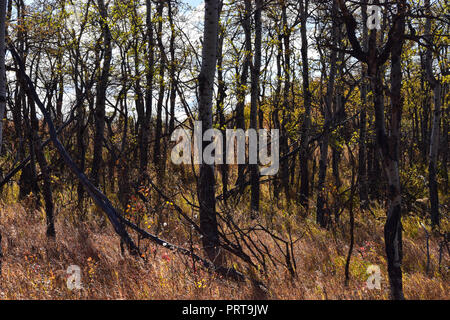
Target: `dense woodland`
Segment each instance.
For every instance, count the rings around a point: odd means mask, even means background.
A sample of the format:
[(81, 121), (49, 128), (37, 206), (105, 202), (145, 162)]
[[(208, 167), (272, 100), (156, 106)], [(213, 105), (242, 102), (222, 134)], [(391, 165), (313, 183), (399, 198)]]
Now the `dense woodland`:
[[(449, 67), (450, 5), (447, 0), (354, 0), (207, 0), (196, 8), (180, 0), (0, 0), (0, 182), (0, 299), (27, 298), (248, 299), (449, 299), (449, 213), (448, 176), (450, 71)], [(264, 177), (258, 164), (177, 165), (171, 162), (172, 134), (178, 128), (192, 129), (195, 121), (202, 121), (202, 129), (279, 129), (279, 158), (278, 174)], [(83, 290), (68, 290), (64, 281), (68, 265), (81, 266)], [(381, 288), (366, 288), (369, 265), (381, 267)]]

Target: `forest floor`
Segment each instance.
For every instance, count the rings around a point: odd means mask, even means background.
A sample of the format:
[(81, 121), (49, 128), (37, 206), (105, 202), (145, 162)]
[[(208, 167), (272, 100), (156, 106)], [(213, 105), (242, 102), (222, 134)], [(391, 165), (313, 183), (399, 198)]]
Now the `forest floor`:
[[(257, 298), (280, 299), (388, 299), (389, 291), (383, 237), (384, 210), (376, 207), (366, 212), (355, 210), (355, 243), (350, 266), (350, 281), (347, 287), (344, 283), (344, 272), (349, 243), (347, 213), (342, 214), (342, 227), (332, 230), (319, 229), (310, 218), (303, 218), (300, 223), (293, 224), (293, 238), (299, 238), (294, 247), (297, 276), (293, 279), (284, 267), (268, 266), (267, 275), (258, 276), (268, 288), (265, 297), (248, 282), (236, 283), (205, 271), (187, 257), (154, 245), (145, 240), (139, 241), (146, 244), (142, 259), (129, 256), (127, 252), (121, 254), (119, 238), (100, 214), (100, 219), (85, 219), (84, 223), (73, 218), (73, 211), (68, 207), (56, 207), (56, 241), (47, 239), (45, 232), (45, 217), (42, 211), (29, 210), (26, 202), (20, 204), (3, 199), (0, 205), (0, 230), (3, 237), (2, 245), (4, 254), (0, 279), (0, 299), (250, 299)], [(404, 234), (403, 241), (403, 275), (405, 298), (410, 299), (450, 299), (449, 256), (445, 248), (439, 268), (439, 236), (431, 234), (429, 241), (430, 260), (427, 273), (426, 233), (418, 217), (404, 216), (403, 221)], [(173, 220), (162, 235), (169, 241), (186, 246), (186, 236)], [(66, 269), (71, 265), (78, 265), (81, 270), (81, 290), (68, 290)], [(369, 289), (366, 284), (368, 265), (378, 265), (381, 270), (381, 289)], [(229, 261), (236, 269), (246, 273), (245, 265), (235, 258)], [(198, 244), (192, 246), (202, 255)], [(276, 246), (272, 244), (270, 250), (277, 252)], [(444, 228), (448, 228), (448, 221), (444, 221)], [(296, 209), (293, 204), (290, 208), (294, 213)]]

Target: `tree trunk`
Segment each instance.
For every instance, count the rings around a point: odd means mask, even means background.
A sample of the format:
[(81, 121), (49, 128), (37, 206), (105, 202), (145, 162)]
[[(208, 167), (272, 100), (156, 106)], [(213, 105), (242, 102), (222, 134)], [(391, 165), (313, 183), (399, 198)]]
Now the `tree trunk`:
[(152, 4), (151, 0), (146, 0), (146, 26), (147, 30), (146, 35), (147, 40), (148, 62), (146, 65), (146, 78), (145, 101), (145, 116), (142, 123), (142, 144), (140, 147), (140, 166), (141, 174), (145, 175), (147, 171), (148, 161), (149, 142), (150, 124), (152, 112), (153, 94), (152, 95), (153, 88), (154, 66), (154, 40), (151, 7), (152, 9)]
[[(366, 106), (368, 105), (367, 96), (368, 89), (367, 78), (367, 67), (362, 64), (363, 71), (361, 75), (362, 79), (360, 87), (360, 96), (362, 105), (361, 108), (359, 128), (358, 165), (359, 186), (360, 208), (363, 209), (367, 209), (369, 204), (368, 202), (367, 173), (367, 144), (366, 140), (367, 130), (367, 121)], [(367, 24), (363, 24), (363, 48), (366, 52), (368, 49), (368, 29)], [(362, 7), (362, 17), (363, 21), (367, 21), (368, 16), (367, 13), (367, 0), (364, 0)]]
[(301, 25), (300, 29), (301, 33), (301, 48), (302, 66), (303, 94), (305, 111), (304, 115), (304, 119), (302, 127), (301, 140), (300, 165), (301, 186), (300, 189), (300, 204), (306, 209), (308, 209), (309, 187), (308, 153), (309, 145), (309, 133), (311, 113), (311, 94), (309, 86), (308, 50), (307, 31), (306, 23), (307, 23), (309, 0), (302, 0), (299, 1), (301, 13)]
[[(396, 18), (400, 21), (393, 26), (394, 30), (393, 33), (394, 41), (391, 48), (391, 103), (390, 136), (386, 134), (384, 122), (384, 105), (379, 103), (375, 105), (377, 135), (379, 147), (381, 151), (384, 170), (386, 174), (388, 182), (388, 205), (387, 218), (384, 229), (386, 251), (388, 264), (388, 270), (391, 289), (391, 298), (396, 299), (404, 299), (402, 284), (402, 272), (401, 268), (402, 258), (402, 235), (401, 212), (401, 196), (399, 170), (399, 152), (401, 119), (403, 104), (401, 93), (402, 80), (401, 56), (403, 48), (405, 21), (404, 10), (406, 9), (405, 0), (401, 0), (397, 7), (399, 14)], [(377, 82), (375, 89), (375, 99), (378, 100), (377, 96), (383, 95), (381, 80)]]
[[(261, 45), (262, 31), (261, 20), (262, 0), (256, 0), (256, 6), (254, 14), (255, 28), (255, 43), (253, 64), (251, 70), (251, 95), (250, 118), (250, 124), (249, 128), (252, 129), (257, 130), (258, 125), (257, 120), (258, 115), (259, 93), (259, 82), (261, 63)], [(250, 172), (251, 196), (251, 208), (252, 214), (256, 214), (259, 210), (260, 191), (259, 176), (259, 171), (258, 164), (249, 164)]]
[(45, 203), (45, 207), (47, 227), (46, 233), (48, 237), (55, 238), (56, 235), (54, 223), (54, 208), (52, 196), (51, 178), (50, 177), (48, 166), (45, 156), (42, 149), (42, 143), (38, 133), (39, 131), (39, 123), (36, 114), (35, 103), (30, 96), (29, 102), (30, 108), (30, 113), (31, 129), (34, 149), (36, 154), (36, 157), (40, 167), (43, 180), (43, 184), (42, 191)]
[[(287, 127), (290, 121), (290, 115), (292, 111), (290, 97), (289, 99), (291, 83), (291, 69), (290, 36), (290, 32), (287, 20), (287, 4), (283, 1), (281, 4), (281, 21), (282, 19), (280, 39), (282, 40), (280, 43), (280, 49), (284, 44), (284, 59), (283, 63), (284, 79), (283, 97), (282, 118), (280, 129), (280, 136), (279, 140), (281, 157), (289, 153), (288, 140), (288, 134)], [(283, 161), (280, 165), (280, 177), (281, 185), (284, 191), (286, 199), (289, 203), (290, 199), (289, 192), (289, 161)]]
[[(337, 61), (337, 52), (335, 49), (331, 49), (330, 66), (330, 70), (328, 78), (326, 100), (323, 109), (324, 121), (323, 136), (320, 145), (319, 175), (318, 184), (317, 208), (316, 215), (316, 222), (322, 227), (326, 227), (327, 222), (327, 218), (325, 214), (325, 194), (326, 190), (324, 188), (326, 176), (329, 141), (329, 130), (332, 113), (332, 108), (334, 93), (334, 84), (337, 67), (336, 63)], [(338, 26), (335, 18), (333, 18), (332, 34), (331, 34), (333, 46), (338, 46)], [(332, 16), (335, 17), (337, 12), (336, 4), (333, 0)]]
[(99, 184), (100, 171), (103, 165), (103, 158), (102, 153), (104, 140), (105, 118), (106, 93), (110, 71), (111, 61), (112, 56), (111, 35), (107, 21), (108, 15), (104, 0), (98, 0), (98, 5), (100, 17), (100, 23), (102, 30), (102, 35), (104, 51), (104, 57), (102, 71), (97, 85), (96, 102), (94, 117), (95, 127), (93, 159), (91, 177), (94, 185), (98, 188)]
[[(219, 0), (205, 0), (204, 28), (201, 71), (198, 77), (199, 93), (199, 117), (202, 124), (202, 136), (205, 131), (212, 128), (212, 102), (214, 82), (214, 78), (216, 69), (218, 29), (219, 11)], [(215, 208), (215, 186), (214, 165), (207, 164), (202, 162), (200, 169), (198, 188), (198, 197), (200, 209), (200, 228), (203, 234), (202, 241), (204, 249), (209, 259), (217, 266), (221, 266), (223, 263), (219, 248), (219, 238), (217, 220)], [(202, 142), (202, 148), (201, 153), (206, 148), (206, 143)]]
[(440, 222), (439, 203), (438, 192), (438, 188), (436, 176), (437, 168), (437, 164), (439, 145), (439, 133), (440, 119), (441, 89), (441, 85), (437, 80), (433, 88), (434, 96), (434, 104), (433, 119), (433, 123), (430, 142), (429, 167), (429, 190), (430, 194), (431, 214), (431, 221), (433, 226), (439, 226)]
[(424, 33), (425, 33), (425, 38), (428, 46), (427, 48), (425, 60), (425, 71), (434, 95), (434, 106), (432, 122), (432, 127), (430, 140), (429, 157), (429, 187), (431, 210), (431, 221), (433, 226), (439, 226), (440, 222), (439, 208), (438, 187), (436, 177), (438, 153), (439, 149), (440, 116), (441, 114), (441, 84), (439, 80), (434, 77), (432, 67), (432, 59), (433, 59), (431, 47), (433, 47), (433, 38), (431, 34), (431, 17), (430, 0), (426, 0), (425, 4), (427, 16)]
[(7, 0), (1, 0), (0, 3), (0, 157), (2, 152), (3, 132), (3, 119), (5, 115), (6, 103), (6, 79), (5, 56), (5, 46), (6, 16), (6, 6)]
[[(221, 30), (219, 31), (218, 40), (217, 64), (218, 70), (218, 85), (216, 105), (217, 115), (218, 121), (223, 138), (223, 146), (227, 145), (226, 134), (226, 127), (225, 116), (224, 103), (226, 96), (226, 85), (223, 72), (223, 52), (224, 32)], [(220, 164), (220, 170), (222, 178), (222, 188), (223, 200), (226, 204), (227, 198), (228, 189), (229, 167), (226, 162), (227, 154), (227, 149), (224, 147), (222, 148), (223, 154), (223, 164)], [(219, 24), (219, 30), (221, 27)]]
[(175, 25), (173, 21), (172, 1), (168, 1), (168, 12), (169, 20), (171, 28), (171, 33), (169, 49), (171, 62), (170, 63), (170, 81), (171, 85), (170, 92), (170, 117), (168, 134), (171, 135), (175, 127), (175, 112), (176, 96), (176, 92), (178, 84), (178, 81), (175, 75), (176, 73), (177, 64), (175, 54), (175, 42), (176, 38)]
[[(236, 117), (236, 129), (240, 129), (245, 130), (245, 121), (244, 112), (247, 82), (248, 78), (248, 74), (251, 63), (251, 54), (252, 50), (251, 35), (251, 17), (252, 7), (251, 0), (245, 0), (244, 3), (245, 6), (244, 17), (242, 17), (242, 25), (244, 30), (245, 40), (244, 63), (243, 61), (242, 71), (239, 80), (237, 94)], [(243, 183), (244, 176), (245, 164), (238, 164), (238, 176), (235, 184), (238, 185)]]
[[(7, 0), (0, 0), (0, 156), (1, 156), (3, 137), (3, 120), (5, 112), (6, 106), (6, 79), (5, 56), (5, 51), (6, 47), (5, 44), (6, 18), (6, 14)], [(1, 276), (2, 264), (2, 256), (3, 258), (2, 249), (2, 242), (1, 244), (2, 237), (0, 232), (0, 274)]]
[(162, 161), (161, 154), (161, 148), (162, 126), (162, 111), (164, 99), (164, 95), (165, 87), (164, 80), (165, 62), (163, 57), (164, 53), (164, 47), (162, 39), (162, 17), (164, 6), (163, 0), (158, 4), (157, 11), (158, 21), (157, 38), (160, 55), (159, 78), (159, 89), (156, 114), (156, 119), (155, 140), (153, 154), (153, 160), (156, 167), (158, 180), (161, 182), (162, 174), (162, 169), (161, 165)]

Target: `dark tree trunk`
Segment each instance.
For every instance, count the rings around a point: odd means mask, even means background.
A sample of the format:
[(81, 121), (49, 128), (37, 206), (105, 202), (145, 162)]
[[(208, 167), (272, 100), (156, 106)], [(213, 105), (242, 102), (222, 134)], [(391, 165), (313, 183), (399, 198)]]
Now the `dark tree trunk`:
[[(257, 120), (258, 116), (258, 110), (260, 86), (259, 77), (260, 79), (261, 57), (261, 45), (262, 31), (261, 20), (262, 0), (256, 0), (256, 5), (254, 13), (255, 29), (255, 43), (253, 64), (251, 70), (251, 95), (250, 118), (250, 124), (249, 128), (252, 129), (257, 130), (258, 124)], [(251, 208), (252, 214), (256, 214), (259, 210), (260, 193), (259, 174), (259, 169), (258, 164), (249, 164), (250, 172), (251, 196)]]
[(108, 17), (107, 9), (103, 0), (98, 0), (98, 5), (100, 17), (100, 23), (102, 30), (102, 35), (104, 51), (104, 56), (101, 74), (97, 85), (96, 102), (94, 114), (95, 131), (94, 134), (94, 142), (93, 159), (91, 175), (92, 181), (95, 186), (99, 186), (100, 171), (103, 165), (103, 157), (102, 153), (104, 140), (105, 118), (106, 94), (110, 72), (112, 54), (111, 35), (109, 27), (106, 21)]
[(165, 85), (164, 76), (166, 65), (165, 67), (164, 52), (164, 47), (162, 39), (162, 17), (164, 6), (163, 0), (158, 4), (157, 11), (158, 21), (157, 38), (160, 55), (159, 78), (159, 89), (156, 114), (155, 140), (153, 154), (153, 160), (155, 164), (156, 169), (158, 172), (158, 178), (160, 182), (163, 174), (162, 169), (161, 147), (162, 127), (162, 112), (164, 100)]
[[(368, 90), (367, 75), (367, 66), (361, 65), (363, 70), (361, 75), (362, 81), (360, 86), (361, 110), (359, 121), (358, 164), (358, 174), (360, 205), (360, 209), (367, 209), (369, 204), (368, 192), (367, 181), (368, 183), (367, 172), (367, 131), (367, 121), (366, 106), (368, 105), (367, 94)], [(368, 51), (368, 29), (367, 24), (363, 24), (362, 44), (365, 51)], [(367, 11), (367, 0), (364, 0), (362, 7), (362, 17), (363, 21), (367, 21), (368, 16)]]
[[(5, 41), (6, 39), (5, 35), (7, 14), (6, 12), (7, 8), (7, 0), (2, 0), (0, 3), (0, 156), (1, 156), (3, 140), (3, 120), (6, 108), (6, 76), (5, 53), (6, 45)], [(2, 237), (0, 231), (0, 276), (2, 269), (2, 260), (3, 256), (2, 249)], [(2, 191), (0, 189), (0, 194)]]
[[(242, 18), (242, 24), (244, 32), (245, 38), (245, 45), (244, 60), (241, 73), (239, 80), (237, 94), (236, 117), (236, 129), (240, 129), (245, 130), (246, 126), (245, 125), (244, 111), (245, 103), (246, 89), (249, 69), (251, 65), (251, 54), (252, 50), (251, 35), (251, 21), (252, 5), (250, 0), (244, 0), (245, 8), (244, 15)], [(238, 164), (238, 176), (235, 184), (238, 185), (243, 183), (244, 176), (245, 164)]]
[[(223, 138), (223, 141), (219, 143), (223, 143), (222, 153), (223, 159), (223, 164), (220, 165), (220, 170), (222, 178), (222, 189), (223, 199), (226, 204), (228, 190), (229, 168), (228, 164), (226, 162), (227, 155), (226, 151), (227, 151), (226, 147), (227, 143), (226, 136), (226, 126), (224, 104), (225, 99), (226, 95), (226, 87), (225, 80), (223, 74), (223, 49), (224, 33), (221, 29), (221, 27), (219, 24), (218, 49), (217, 55), (218, 77), (218, 85), (216, 105), (217, 115), (218, 121)], [(218, 9), (221, 11), (221, 8)]]
[(309, 206), (308, 204), (309, 194), (309, 172), (308, 168), (309, 156), (309, 135), (311, 112), (311, 94), (309, 86), (308, 54), (307, 26), (306, 25), (308, 14), (308, 10), (309, 0), (302, 0), (298, 3), (300, 4), (301, 18), (301, 28), (300, 26), (301, 36), (302, 78), (303, 82), (303, 97), (305, 110), (301, 136), (300, 168), (301, 185), (300, 190), (300, 204), (307, 210)]
[(147, 171), (148, 161), (149, 146), (150, 124), (152, 112), (153, 94), (154, 61), (154, 41), (152, 17), (152, 4), (151, 0), (146, 0), (146, 26), (147, 30), (146, 35), (147, 40), (148, 64), (146, 64), (146, 78), (145, 101), (145, 113), (144, 118), (141, 124), (142, 136), (142, 144), (140, 147), (140, 167), (141, 175), (145, 175)]
[[(290, 115), (292, 111), (290, 98), (291, 78), (290, 76), (291, 72), (290, 31), (287, 19), (287, 4), (283, 2), (281, 5), (281, 18), (282, 22), (281, 26), (282, 33), (279, 35), (282, 40), (282, 44), (280, 42), (280, 48), (283, 44), (284, 54), (284, 61), (283, 66), (284, 76), (283, 100), (282, 115), (282, 121), (280, 127), (280, 136), (279, 140), (281, 157), (289, 153), (288, 140), (288, 134), (287, 127), (290, 121)], [(284, 191), (287, 202), (290, 200), (289, 191), (289, 161), (283, 161), (280, 165), (280, 175), (281, 185)]]
[(439, 80), (434, 77), (432, 67), (433, 54), (431, 49), (433, 46), (433, 38), (431, 34), (431, 21), (430, 14), (431, 16), (430, 0), (426, 0), (425, 5), (428, 16), (427, 17), (425, 27), (425, 38), (428, 46), (427, 48), (425, 60), (425, 69), (426, 75), (434, 94), (434, 105), (429, 152), (429, 189), (431, 209), (431, 221), (433, 226), (439, 226), (440, 222), (438, 188), (436, 176), (437, 170), (437, 165), (439, 146), (440, 125), (441, 107), (441, 84)]
[(42, 192), (45, 203), (45, 207), (47, 228), (46, 232), (47, 236), (54, 239), (56, 235), (54, 221), (54, 207), (53, 203), (52, 194), (51, 180), (47, 162), (42, 149), (42, 142), (38, 134), (39, 130), (39, 124), (36, 115), (36, 111), (34, 101), (30, 98), (29, 105), (30, 103), (30, 110), (31, 124), (33, 143), (34, 148), (41, 172), (43, 183)]
[(175, 40), (176, 35), (175, 30), (175, 25), (173, 19), (172, 5), (172, 1), (168, 1), (168, 11), (169, 21), (171, 28), (171, 33), (169, 49), (171, 62), (170, 63), (170, 82), (171, 86), (170, 89), (170, 117), (168, 133), (170, 135), (173, 131), (175, 127), (175, 119), (176, 119), (175, 115), (176, 93), (178, 82), (176, 76), (176, 68), (177, 64), (175, 54)]
[[(201, 69), (198, 79), (199, 101), (199, 116), (202, 123), (202, 135), (207, 130), (212, 128), (212, 100), (217, 57), (218, 24), (219, 16), (219, 0), (205, 0), (204, 30), (203, 37), (202, 62)], [(221, 266), (223, 262), (219, 247), (219, 237), (216, 213), (215, 208), (215, 186), (214, 165), (210, 165), (203, 162), (200, 166), (200, 171), (198, 185), (198, 197), (200, 209), (200, 228), (203, 234), (202, 241), (204, 249), (210, 260), (217, 266)], [(201, 153), (206, 146), (206, 143), (202, 143)]]
[[(332, 108), (334, 93), (334, 85), (337, 68), (337, 51), (332, 48), (330, 60), (330, 70), (328, 78), (326, 98), (323, 108), (324, 121), (323, 136), (320, 145), (319, 175), (318, 184), (317, 208), (316, 215), (316, 222), (322, 227), (326, 227), (327, 223), (327, 218), (325, 212), (326, 199), (325, 195), (326, 191), (324, 187), (325, 183), (327, 167), (329, 140), (329, 133), (330, 123), (332, 119)], [(331, 39), (333, 46), (338, 46), (338, 26), (336, 18), (333, 18), (333, 24), (331, 34)], [(333, 17), (337, 16), (337, 9), (336, 4), (334, 1), (331, 13)]]
[[(399, 22), (393, 26), (394, 30), (393, 36), (395, 40), (392, 45), (391, 52), (391, 120), (390, 135), (388, 136), (384, 127), (384, 106), (378, 103), (375, 105), (377, 134), (378, 142), (382, 154), (384, 170), (388, 179), (388, 195), (389, 205), (387, 214), (387, 218), (384, 229), (389, 278), (391, 287), (391, 297), (394, 299), (404, 299), (402, 283), (402, 272), (401, 268), (402, 258), (402, 235), (401, 212), (401, 196), (399, 170), (399, 152), (401, 120), (403, 104), (401, 93), (402, 81), (401, 56), (402, 54), (404, 37), (406, 1), (402, 0), (397, 6), (399, 13)], [(380, 79), (375, 87), (375, 96), (383, 95)]]

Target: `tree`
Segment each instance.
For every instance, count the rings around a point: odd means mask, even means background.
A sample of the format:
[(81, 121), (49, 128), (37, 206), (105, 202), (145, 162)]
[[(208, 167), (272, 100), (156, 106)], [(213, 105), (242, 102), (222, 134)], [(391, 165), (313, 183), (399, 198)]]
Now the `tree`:
[(325, 102), (323, 107), (324, 123), (324, 132), (321, 143), (320, 148), (319, 173), (317, 202), (316, 221), (321, 227), (325, 227), (327, 223), (327, 220), (324, 208), (325, 204), (325, 196), (324, 185), (326, 176), (328, 156), (329, 140), (329, 129), (331, 125), (334, 93), (334, 86), (337, 68), (337, 52), (336, 48), (338, 44), (339, 29), (337, 17), (337, 5), (335, 1), (333, 1), (331, 16), (334, 17), (331, 32), (331, 40), (333, 49), (331, 49), (330, 66), (330, 70), (328, 76), (327, 89)]
[(104, 0), (99, 0), (97, 1), (100, 23), (102, 31), (102, 46), (105, 48), (104, 53), (103, 63), (96, 90), (96, 101), (94, 117), (95, 129), (93, 159), (91, 177), (95, 186), (99, 186), (100, 170), (103, 163), (103, 155), (102, 155), (104, 140), (105, 118), (106, 92), (108, 85), (112, 55), (111, 34), (108, 22), (108, 13)]
[[(250, 118), (250, 123), (249, 128), (252, 129), (257, 130), (258, 105), (260, 88), (259, 90), (260, 83), (259, 80), (260, 76), (261, 60), (261, 49), (262, 29), (261, 22), (262, 0), (256, 0), (256, 5), (254, 14), (255, 28), (255, 43), (253, 63), (251, 67), (251, 95)], [(250, 172), (251, 196), (251, 210), (255, 213), (259, 211), (260, 192), (258, 164), (249, 164)]]
[[(359, 186), (360, 205), (361, 209), (368, 209), (368, 199), (367, 172), (367, 115), (366, 108), (363, 107), (360, 115), (359, 138), (358, 158), (359, 166), (358, 164)], [(367, 72), (366, 67), (362, 64), (362, 69), (360, 91), (361, 102), (363, 106), (367, 105), (368, 100), (367, 99), (368, 86), (367, 81)], [(363, 50), (368, 51), (368, 29), (367, 24), (363, 24), (362, 44)], [(367, 21), (368, 18), (367, 13), (367, 0), (364, 0), (361, 7), (363, 21)]]
[[(199, 119), (202, 123), (202, 136), (205, 131), (212, 128), (212, 103), (214, 80), (216, 70), (217, 52), (219, 9), (219, 0), (205, 0), (204, 28), (203, 35), (202, 63), (200, 73), (198, 77), (199, 107)], [(217, 220), (215, 208), (215, 186), (214, 165), (203, 163), (200, 166), (200, 171), (198, 185), (198, 198), (200, 209), (200, 228), (203, 234), (202, 241), (204, 249), (210, 260), (215, 264), (219, 266), (223, 264), (222, 257), (220, 253)], [(200, 152), (202, 152), (206, 146), (206, 142), (199, 142), (202, 144)]]
[(301, 182), (300, 197), (300, 204), (307, 210), (309, 206), (309, 172), (308, 163), (309, 155), (308, 157), (309, 141), (309, 133), (311, 118), (311, 97), (309, 76), (308, 55), (307, 21), (308, 17), (309, 0), (301, 0), (299, 4), (301, 19), (301, 48), (303, 96), (305, 112), (304, 111), (301, 140), (300, 163), (300, 178)]
[(159, 1), (157, 8), (157, 16), (158, 20), (157, 27), (157, 39), (160, 57), (159, 72), (158, 76), (159, 82), (159, 89), (158, 96), (156, 113), (155, 140), (153, 154), (153, 160), (157, 169), (158, 173), (158, 177), (161, 181), (163, 167), (163, 161), (161, 153), (162, 122), (162, 112), (164, 100), (165, 86), (165, 81), (164, 77), (166, 66), (164, 47), (162, 36), (163, 36), (162, 31), (164, 1)]
[[(374, 97), (375, 123), (377, 139), (377, 145), (382, 158), (383, 170), (387, 179), (387, 190), (388, 202), (387, 217), (384, 230), (388, 269), (391, 291), (391, 298), (396, 299), (404, 299), (402, 283), (402, 273), (401, 269), (402, 253), (401, 196), (399, 169), (399, 158), (400, 128), (403, 103), (401, 96), (402, 77), (401, 62), (401, 56), (405, 34), (406, 0), (397, 1), (397, 13), (392, 17), (393, 23), (388, 38), (381, 52), (377, 50), (377, 33), (375, 28), (371, 30), (369, 41), (369, 52), (364, 52), (355, 34), (357, 24), (355, 19), (348, 9), (344, 1), (338, 1), (347, 30), (347, 36), (352, 47), (351, 54), (360, 61), (367, 63), (368, 69), (368, 75), (371, 80), (371, 86)], [(391, 99), (390, 122), (390, 132), (386, 131), (383, 83), (381, 76), (381, 67), (391, 56)]]
[[(6, 43), (6, 16), (7, 0), (1, 0), (0, 3), (0, 155), (1, 155), (3, 140), (3, 120), (5, 112), (6, 106), (6, 70), (5, 65)], [(2, 237), (0, 232), (0, 275), (2, 268), (2, 259), (3, 255), (2, 250), (2, 245), (1, 243)]]
[[(235, 128), (245, 130), (245, 119), (244, 114), (246, 90), (249, 70), (251, 63), (251, 54), (252, 50), (251, 35), (251, 21), (252, 5), (250, 0), (245, 0), (243, 13), (240, 13), (240, 19), (244, 33), (244, 59), (239, 77), (237, 81), (237, 102), (235, 110)], [(238, 177), (236, 183), (238, 185), (243, 183), (245, 164), (239, 164), (238, 169)]]
[(439, 207), (438, 188), (436, 178), (438, 153), (439, 147), (439, 139), (441, 111), (441, 84), (440, 79), (436, 78), (433, 73), (433, 55), (432, 51), (433, 45), (433, 37), (431, 31), (431, 9), (430, 0), (425, 0), (425, 8), (427, 16), (424, 30), (426, 43), (427, 47), (425, 55), (424, 67), (427, 79), (433, 91), (434, 97), (434, 105), (429, 152), (429, 189), (431, 208), (431, 219), (433, 226), (439, 226), (440, 222)]
[(0, 154), (1, 156), (3, 137), (3, 121), (5, 113), (6, 105), (6, 79), (5, 56), (5, 50), (6, 48), (5, 43), (6, 39), (5, 35), (6, 27), (6, 14), (7, 0), (1, 0), (0, 3)]

